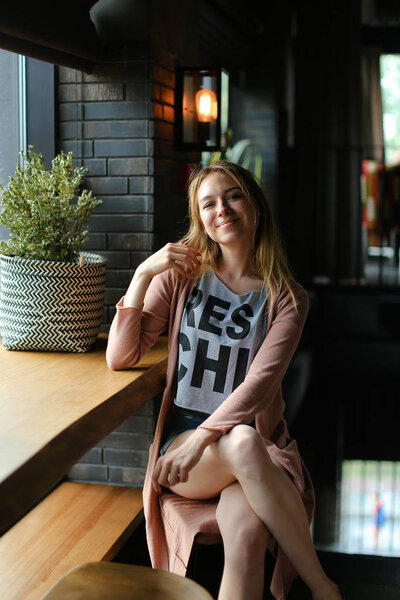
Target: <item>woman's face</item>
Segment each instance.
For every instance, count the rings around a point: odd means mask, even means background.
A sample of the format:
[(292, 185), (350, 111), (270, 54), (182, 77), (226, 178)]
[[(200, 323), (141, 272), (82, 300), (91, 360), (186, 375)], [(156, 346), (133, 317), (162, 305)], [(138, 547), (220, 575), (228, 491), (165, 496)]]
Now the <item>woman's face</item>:
[(255, 222), (255, 217), (253, 209), (234, 180), (224, 173), (212, 173), (201, 183), (198, 193), (198, 201), (200, 217), (204, 230), (212, 240), (223, 246), (224, 245), (248, 244), (252, 245)]

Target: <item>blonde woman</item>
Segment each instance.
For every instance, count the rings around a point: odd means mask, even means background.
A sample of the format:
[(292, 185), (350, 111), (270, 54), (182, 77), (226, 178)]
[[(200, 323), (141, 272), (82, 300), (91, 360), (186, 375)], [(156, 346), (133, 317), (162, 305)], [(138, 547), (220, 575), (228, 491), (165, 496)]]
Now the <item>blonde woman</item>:
[[(309, 527), (314, 505), (312, 485), (294, 440), (290, 438), (283, 415), (282, 380), (299, 340), (308, 309), (307, 293), (293, 280), (285, 259), (276, 225), (269, 204), (253, 176), (239, 165), (219, 160), (212, 165), (192, 172), (189, 185), (189, 230), (180, 242), (167, 244), (139, 265), (125, 295), (117, 305), (117, 312), (110, 330), (107, 358), (110, 369), (124, 369), (134, 365), (162, 332), (168, 329), (170, 349), (166, 386), (150, 456), (144, 491), (148, 543), (153, 566), (184, 575), (194, 535), (206, 525), (221, 533), (224, 545), (225, 565), (218, 600), (260, 600), (263, 594), (265, 553), (268, 548), (277, 558), (270, 590), (277, 600), (285, 599), (294, 577), (298, 573), (310, 589), (314, 600), (337, 600), (341, 598), (338, 588), (323, 572), (313, 547)], [(190, 524), (182, 531), (168, 507), (177, 500), (182, 499), (180, 510), (190, 515)]]

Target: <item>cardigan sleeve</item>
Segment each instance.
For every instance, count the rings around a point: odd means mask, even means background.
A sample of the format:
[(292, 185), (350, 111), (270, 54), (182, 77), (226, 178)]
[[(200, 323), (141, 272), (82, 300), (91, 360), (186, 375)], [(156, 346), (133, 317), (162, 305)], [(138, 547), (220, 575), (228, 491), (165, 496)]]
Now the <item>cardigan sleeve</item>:
[(306, 292), (301, 286), (297, 285), (294, 290), (297, 303), (297, 311), (289, 291), (285, 291), (279, 296), (275, 315), (260, 348), (252, 362), (244, 380), (206, 420), (201, 424), (201, 428), (216, 430), (225, 433), (237, 424), (248, 424), (252, 422), (258, 412), (267, 408), (274, 398), (279, 388), (300, 339), (308, 309), (308, 296)]
[(133, 367), (156, 341), (157, 337), (167, 329), (169, 320), (171, 300), (174, 284), (172, 269), (158, 275), (153, 278), (146, 293), (145, 299), (142, 307), (124, 307), (122, 297), (116, 306), (116, 313), (110, 328), (106, 354), (106, 360), (109, 367), (114, 370), (120, 370)]

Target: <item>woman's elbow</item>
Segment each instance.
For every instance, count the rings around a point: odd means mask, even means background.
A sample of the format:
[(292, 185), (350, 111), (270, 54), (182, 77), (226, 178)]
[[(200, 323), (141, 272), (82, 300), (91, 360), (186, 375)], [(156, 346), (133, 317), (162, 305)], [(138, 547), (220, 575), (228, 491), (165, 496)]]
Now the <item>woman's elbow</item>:
[(123, 363), (119, 357), (111, 356), (110, 356), (106, 354), (106, 363), (110, 370), (116, 371), (121, 370), (125, 368)]
[(108, 368), (113, 371), (123, 370), (124, 367), (123, 366), (120, 362), (112, 360), (106, 360)]
[(106, 361), (107, 365), (111, 370), (116, 371), (127, 369), (132, 367), (139, 361), (139, 356), (131, 354), (122, 356), (120, 355), (115, 355), (111, 353), (106, 352)]

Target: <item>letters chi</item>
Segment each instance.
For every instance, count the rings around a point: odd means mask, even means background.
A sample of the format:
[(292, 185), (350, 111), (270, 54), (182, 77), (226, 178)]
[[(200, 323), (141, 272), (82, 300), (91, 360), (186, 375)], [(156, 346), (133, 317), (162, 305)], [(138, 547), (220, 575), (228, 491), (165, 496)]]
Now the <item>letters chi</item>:
[[(226, 316), (231, 306), (230, 302), (220, 299), (210, 293), (199, 317), (197, 309), (204, 298), (201, 290), (195, 287), (186, 305), (186, 321), (187, 327), (196, 328), (196, 319), (198, 319), (198, 330), (208, 332), (214, 335), (217, 344), (222, 333), (223, 329), (210, 321), (211, 317), (221, 322)], [(202, 386), (204, 372), (207, 370), (215, 373), (213, 392), (224, 393), (231, 351), (231, 346), (220, 344), (218, 358), (213, 360), (208, 354), (209, 340), (203, 339), (199, 334), (191, 381), (191, 387), (201, 388)], [(247, 318), (255, 316), (249, 304), (244, 303), (234, 309), (229, 319), (233, 325), (226, 327), (226, 336), (232, 340), (241, 340), (247, 337), (250, 331), (251, 321)], [(231, 392), (244, 380), (247, 370), (250, 348), (239, 347)], [(192, 350), (190, 340), (186, 334), (181, 332), (179, 338), (182, 360), (179, 365), (178, 374), (178, 381), (182, 381), (189, 369), (184, 365), (184, 353)]]

